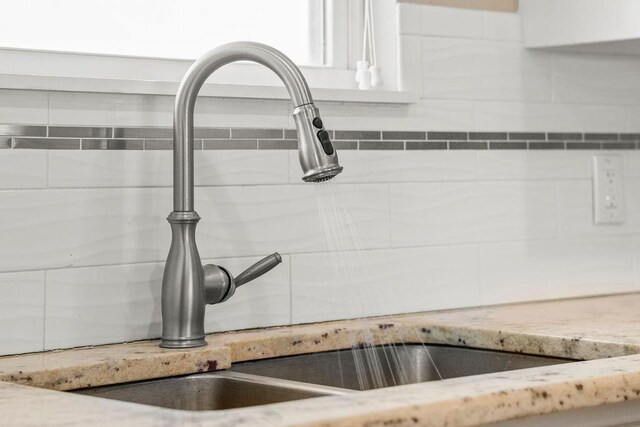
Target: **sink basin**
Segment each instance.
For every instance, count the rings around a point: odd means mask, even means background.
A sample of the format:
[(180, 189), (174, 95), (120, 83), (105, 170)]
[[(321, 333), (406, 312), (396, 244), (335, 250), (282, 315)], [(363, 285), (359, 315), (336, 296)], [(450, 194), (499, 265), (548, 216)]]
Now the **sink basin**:
[(345, 350), (285, 357), (240, 363), (232, 366), (231, 371), (355, 390), (363, 390), (444, 379), (572, 362), (566, 359), (458, 347), (435, 345), (408, 344), (402, 345), (384, 346)]
[(356, 390), (363, 390), (466, 376), (506, 371), (571, 362), (566, 359), (439, 345), (408, 344), (351, 349), (276, 358), (233, 364), (228, 371), (208, 373), (97, 387), (72, 391), (79, 394), (175, 409), (195, 411), (232, 409), (331, 395), (351, 394)]
[(232, 409), (330, 395), (344, 394), (350, 392), (311, 384), (302, 384), (279, 379), (265, 378), (246, 374), (226, 372), (217, 372), (123, 384), (104, 386), (75, 390), (74, 393), (174, 409), (197, 411)]

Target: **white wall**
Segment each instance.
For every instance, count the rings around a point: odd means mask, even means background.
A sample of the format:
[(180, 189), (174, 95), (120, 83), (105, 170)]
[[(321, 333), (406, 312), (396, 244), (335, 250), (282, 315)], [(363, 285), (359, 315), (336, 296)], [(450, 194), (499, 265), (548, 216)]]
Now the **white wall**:
[[(207, 332), (339, 318), (626, 291), (640, 290), (640, 152), (618, 151), (624, 157), (627, 223), (616, 226), (591, 225), (591, 151), (344, 151), (339, 154), (346, 171), (337, 179), (339, 196), (353, 219), (365, 253), (347, 251), (336, 256), (325, 253), (314, 187), (300, 183), (296, 154), (285, 150), (265, 151), (203, 151), (197, 153), (197, 209), (203, 218), (197, 236), (203, 258), (220, 262), (236, 273), (266, 254), (279, 250), (284, 264), (242, 289), (229, 302), (208, 308)], [(158, 337), (160, 324), (160, 282), (170, 236), (165, 218), (170, 209), (171, 153), (166, 151), (59, 151), (0, 149), (0, 354)], [(421, 103), (412, 107), (330, 103), (321, 106), (327, 127), (337, 129), (567, 131), (639, 131), (633, 119), (640, 106), (640, 79), (635, 58), (536, 53), (522, 50), (517, 15), (400, 5), (404, 81), (422, 92)], [(171, 97), (0, 90), (0, 123), (87, 125), (171, 126)], [(202, 99), (198, 104), (198, 126), (290, 127), (288, 102)], [(346, 249), (358, 247), (352, 238)]]
[(423, 93), (420, 107), (427, 117), (427, 122), (437, 126), (469, 130), (539, 130), (592, 132), (622, 130), (636, 132), (640, 130), (640, 122), (637, 118), (640, 110), (640, 56), (596, 55), (528, 50), (524, 49), (521, 39), (521, 22), (518, 14), (457, 9), (399, 3), (400, 35), (400, 50), (403, 60), (403, 87)]

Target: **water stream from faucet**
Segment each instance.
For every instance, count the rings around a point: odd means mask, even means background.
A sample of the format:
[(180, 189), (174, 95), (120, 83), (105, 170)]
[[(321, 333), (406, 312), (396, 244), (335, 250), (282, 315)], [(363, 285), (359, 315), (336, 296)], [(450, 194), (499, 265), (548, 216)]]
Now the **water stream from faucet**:
[[(361, 390), (405, 384), (410, 383), (406, 363), (417, 363), (410, 358), (402, 358), (399, 349), (406, 346), (405, 338), (398, 328), (381, 323), (374, 331), (372, 322), (366, 318), (382, 314), (393, 314), (385, 310), (387, 302), (392, 298), (397, 298), (393, 283), (389, 283), (385, 274), (374, 274), (386, 268), (394, 268), (378, 258), (378, 253), (367, 248), (363, 244), (351, 213), (343, 201), (346, 196), (342, 191), (340, 185), (332, 180), (315, 184), (318, 209), (324, 235), (324, 242), (328, 255), (328, 262), (331, 266), (334, 282), (331, 288), (340, 293), (348, 315), (348, 335), (359, 385)], [(424, 344), (418, 331), (414, 328), (410, 344)], [(426, 351), (436, 375), (443, 379), (425, 345)], [(381, 352), (376, 349), (380, 342), (393, 345), (384, 345)], [(344, 317), (344, 309), (340, 314), (337, 318)]]

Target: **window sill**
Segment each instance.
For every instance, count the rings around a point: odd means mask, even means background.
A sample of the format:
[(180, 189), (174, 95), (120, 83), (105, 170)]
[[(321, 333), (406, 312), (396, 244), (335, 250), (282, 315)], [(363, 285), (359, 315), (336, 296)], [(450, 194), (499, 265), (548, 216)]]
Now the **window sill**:
[[(153, 95), (175, 96), (180, 83), (169, 81), (134, 80), (117, 79), (68, 77), (6, 74), (0, 74), (0, 88), (4, 89), (93, 93), (116, 94)], [(316, 101), (333, 102), (387, 104), (412, 104), (418, 102), (418, 95), (411, 92), (375, 90), (365, 91), (353, 89), (312, 88), (313, 96)], [(286, 89), (282, 87), (259, 85), (205, 84), (201, 90), (199, 96), (212, 97), (246, 99), (264, 99), (285, 100), (289, 99)]]

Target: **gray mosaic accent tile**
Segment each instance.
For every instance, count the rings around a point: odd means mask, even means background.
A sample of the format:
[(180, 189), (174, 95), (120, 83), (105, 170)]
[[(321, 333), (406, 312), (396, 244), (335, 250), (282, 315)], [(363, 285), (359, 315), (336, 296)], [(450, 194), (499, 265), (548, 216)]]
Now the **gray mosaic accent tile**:
[(390, 141), (382, 140), (380, 141), (359, 141), (359, 150), (404, 150), (404, 141)]
[(547, 135), (543, 132), (541, 133), (533, 132), (513, 132), (508, 134), (509, 140), (520, 140), (524, 141), (533, 140), (545, 140)]
[(194, 139), (226, 139), (230, 138), (231, 130), (228, 128), (194, 128)]
[(619, 134), (619, 140), (622, 141), (636, 141), (636, 142), (640, 141), (640, 134), (634, 133), (628, 133), (626, 134)]
[(82, 139), (81, 146), (83, 150), (143, 150), (144, 146), (144, 140), (118, 139)]
[(507, 140), (507, 132), (469, 132), (469, 140)]
[(377, 140), (381, 139), (381, 131), (355, 131), (335, 130), (334, 134), (336, 139), (345, 140)]
[(51, 137), (84, 138), (112, 138), (113, 133), (113, 129), (109, 127), (94, 127), (60, 126), (48, 126), (48, 136)]
[(243, 140), (239, 139), (234, 140), (224, 139), (203, 139), (203, 150), (255, 150), (258, 148), (258, 144), (257, 140), (253, 139), (247, 139)]
[(296, 139), (298, 138), (297, 131), (296, 129), (285, 129), (284, 132), (284, 139)]
[(298, 142), (296, 138), (296, 140), (283, 140), (285, 139), (277, 140), (264, 140), (260, 139), (258, 142), (258, 149), (264, 150), (265, 149), (278, 149), (297, 150), (298, 146)]
[(566, 149), (578, 149), (593, 150), (597, 150), (601, 149), (601, 143), (599, 142), (566, 142)]
[(47, 133), (47, 126), (17, 125), (12, 125), (0, 125), (0, 135), (5, 136), (21, 136), (42, 137), (46, 137)]
[(406, 150), (447, 150), (448, 146), (447, 141), (433, 141), (406, 141)]
[(49, 138), (14, 138), (14, 143), (13, 147), (16, 149), (80, 149), (80, 139)]
[(494, 149), (527, 149), (527, 141), (489, 141), (489, 148), (493, 150)]
[(283, 129), (264, 129), (242, 128), (232, 128), (231, 131), (231, 138), (236, 139), (283, 139), (284, 131)]
[(485, 150), (489, 147), (486, 141), (449, 141), (449, 150), (463, 150), (470, 149)]
[(603, 149), (607, 149), (611, 150), (616, 149), (627, 150), (636, 148), (636, 142), (632, 141), (621, 141), (619, 142), (615, 141), (603, 141), (602, 146)]
[(588, 134), (584, 134), (584, 139), (587, 141), (617, 141), (618, 139), (618, 134), (612, 133), (586, 133)]
[(358, 142), (356, 141), (349, 141), (335, 140), (331, 142), (337, 150), (357, 150), (358, 148)]
[(547, 139), (550, 141), (557, 141), (561, 140), (565, 141), (570, 140), (580, 140), (584, 139), (582, 133), (557, 133), (551, 132), (553, 133), (547, 133)]
[(437, 132), (427, 132), (427, 138), (430, 140), (468, 140), (468, 132), (443, 132), (439, 131)]
[(114, 128), (113, 134), (114, 138), (129, 139), (165, 138), (170, 139), (173, 137), (173, 132), (172, 128), (143, 127), (121, 127), (119, 128)]
[(533, 150), (544, 149), (548, 149), (563, 150), (565, 147), (565, 143), (562, 141), (528, 141), (528, 148)]
[[(327, 130), (337, 150), (428, 150), (493, 149), (497, 150), (512, 149), (598, 149), (623, 150), (640, 149), (640, 133), (623, 133), (537, 132), (476, 132), (454, 131), (427, 131)], [(0, 125), (0, 148), (66, 149), (115, 150), (169, 150), (173, 148), (171, 128), (155, 127), (127, 127), (19, 125)], [(297, 133), (295, 129), (231, 128), (200, 128), (195, 129), (194, 149), (284, 149), (291, 150), (297, 148)]]
[(414, 131), (382, 131), (382, 139), (385, 140), (426, 140), (426, 132)]
[[(173, 139), (144, 139), (144, 150), (173, 150)], [(202, 150), (202, 140), (198, 139), (194, 139), (194, 150)]]

